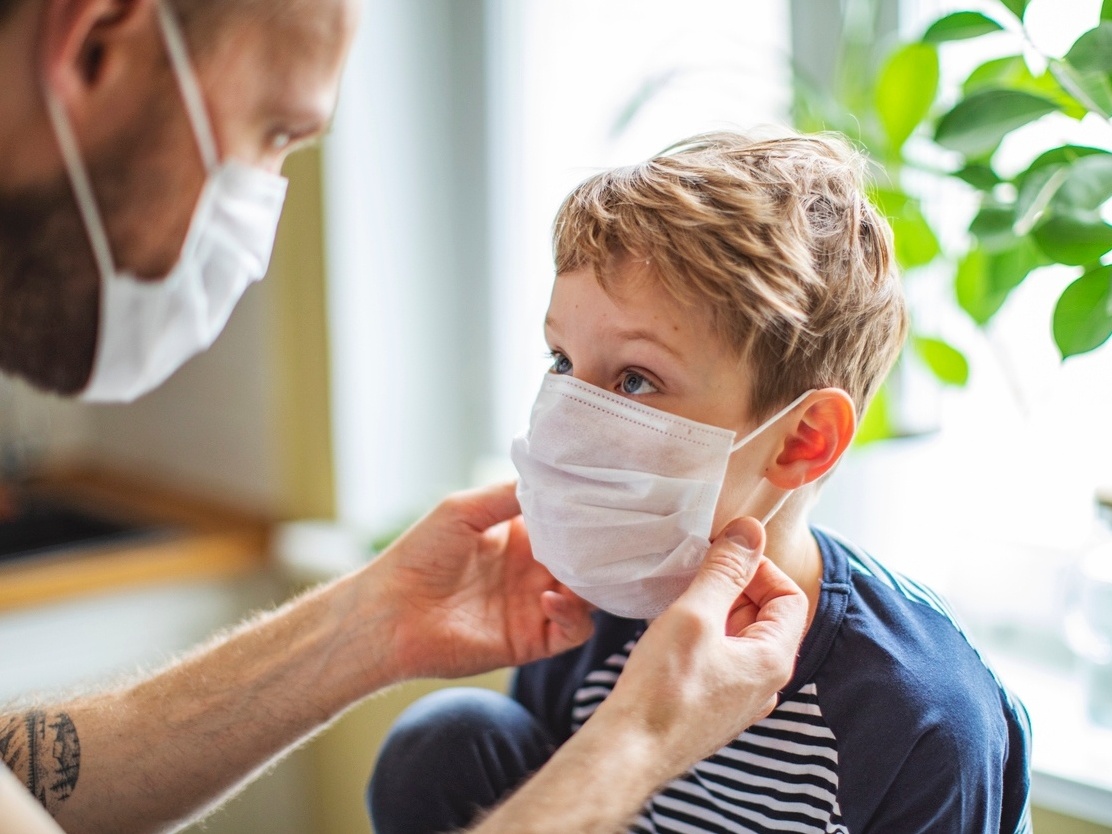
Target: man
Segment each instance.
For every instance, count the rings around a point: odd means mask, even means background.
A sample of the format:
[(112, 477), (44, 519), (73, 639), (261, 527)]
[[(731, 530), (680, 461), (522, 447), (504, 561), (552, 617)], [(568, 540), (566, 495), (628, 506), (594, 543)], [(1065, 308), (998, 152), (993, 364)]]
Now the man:
[[(0, 369), (57, 393), (102, 401), (129, 400), (148, 391), (216, 337), (245, 287), (265, 272), (285, 185), (277, 174), (287, 153), (321, 134), (333, 111), (343, 62), (358, 18), (359, 0), (0, 0), (0, 279)], [(364, 697), (392, 683), (420, 676), (460, 676), (547, 656), (582, 643), (592, 630), (587, 608), (533, 561), (511, 484), (451, 496), (366, 568), (245, 624), (145, 681), (61, 704), (17, 708), (0, 715), (0, 759), (68, 832), (163, 831), (194, 818), (281, 754)], [(728, 525), (689, 591), (647, 631), (608, 702), (538, 775), (480, 826), (479, 831), (596, 831), (617, 828), (655, 788), (765, 714), (790, 675), (807, 607), (802, 593), (764, 558), (761, 525), (746, 519)], [(0, 831), (17, 817), (10, 776), (0, 770)]]

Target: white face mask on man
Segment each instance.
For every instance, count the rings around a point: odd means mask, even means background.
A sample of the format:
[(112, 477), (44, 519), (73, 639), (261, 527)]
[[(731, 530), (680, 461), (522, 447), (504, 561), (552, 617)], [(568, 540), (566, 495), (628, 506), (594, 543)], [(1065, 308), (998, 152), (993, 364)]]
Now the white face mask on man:
[(158, 386), (191, 357), (211, 346), (249, 285), (266, 274), (287, 187), (286, 178), (232, 160), (220, 161), (213, 130), (179, 24), (165, 0), (159, 0), (156, 10), (169, 57), (207, 173), (207, 180), (197, 205), (177, 264), (163, 281), (142, 281), (117, 269), (91, 183), (65, 108), (48, 85), (44, 85), (46, 104), (101, 276), (100, 314), (97, 349), (90, 380), (80, 398), (96, 402), (129, 402)]
[[(564, 375), (547, 375), (533, 409), (528, 434), (515, 439), (510, 453), (520, 476), (517, 493), (535, 557), (557, 579), (588, 602), (617, 616), (646, 619), (659, 615), (687, 588), (707, 553), (714, 515), (730, 456), (796, 407), (812, 392), (805, 393), (736, 443), (730, 430), (695, 422), (649, 407)], [(762, 521), (766, 523), (780, 509), (792, 490), (787, 490)]]

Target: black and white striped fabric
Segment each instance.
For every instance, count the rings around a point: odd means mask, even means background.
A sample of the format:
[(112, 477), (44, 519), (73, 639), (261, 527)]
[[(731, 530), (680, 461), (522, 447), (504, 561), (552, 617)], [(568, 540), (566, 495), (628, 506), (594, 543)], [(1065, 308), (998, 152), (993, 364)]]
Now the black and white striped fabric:
[[(647, 803), (631, 830), (637, 832), (685, 832), (784, 831), (846, 833), (838, 807), (838, 755), (834, 736), (824, 722), (812, 683), (800, 689), (790, 700), (782, 702), (772, 714), (662, 790)], [(617, 653), (607, 658), (602, 668), (592, 671), (574, 695), (572, 730), (577, 732), (611, 690), (635, 644), (632, 639)]]
[[(1006, 692), (961, 631), (944, 604), (933, 592), (884, 568), (877, 561), (829, 533), (815, 529), (824, 561), (823, 585), (815, 617), (801, 650), (796, 673), (775, 712), (650, 798), (629, 830), (642, 834), (693, 834), (705, 832), (798, 832), (802, 834), (856, 834), (860, 832), (983, 834), (1029, 834), (1029, 727), (1023, 707)], [(513, 694), (560, 739), (580, 729), (612, 689), (646, 624), (601, 614), (596, 616), (596, 633), (583, 648), (520, 669)]]

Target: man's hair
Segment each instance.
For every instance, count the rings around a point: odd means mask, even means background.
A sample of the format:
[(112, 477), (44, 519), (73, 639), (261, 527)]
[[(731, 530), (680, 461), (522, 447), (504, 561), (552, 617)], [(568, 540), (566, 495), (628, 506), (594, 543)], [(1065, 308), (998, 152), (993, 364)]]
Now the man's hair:
[[(171, 4), (181, 19), (186, 30), (198, 38), (210, 35), (229, 13), (251, 12), (257, 16), (271, 14), (285, 6), (291, 5), (290, 0), (171, 0)], [(0, 24), (4, 23), (11, 14), (28, 0), (0, 0)], [(201, 40), (202, 47), (205, 41)]]
[(25, 0), (0, 0), (0, 24), (3, 24), (14, 11)]
[(896, 359), (907, 333), (907, 311), (893, 256), (890, 227), (863, 195), (864, 161), (844, 140), (831, 134), (754, 139), (738, 133), (726, 132), (694, 136), (641, 163), (600, 173), (583, 182), (565, 199), (554, 224), (554, 255), (557, 274), (591, 266), (604, 289), (611, 289), (621, 267), (633, 259), (646, 261), (651, 274), (679, 303), (709, 310), (715, 331), (753, 370), (750, 409), (757, 420), (811, 388), (838, 387), (850, 394), (860, 414)]

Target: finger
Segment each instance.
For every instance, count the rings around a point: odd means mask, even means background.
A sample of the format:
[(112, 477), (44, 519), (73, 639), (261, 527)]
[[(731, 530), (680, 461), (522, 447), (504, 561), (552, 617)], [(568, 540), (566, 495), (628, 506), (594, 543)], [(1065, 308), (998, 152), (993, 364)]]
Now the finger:
[(594, 624), (590, 614), (590, 606), (581, 599), (555, 591), (544, 591), (541, 596), (541, 610), (549, 620), (548, 637), (548, 648), (553, 653), (559, 653), (582, 644), (590, 637), (594, 629)]
[(746, 596), (761, 609), (780, 598), (797, 596), (802, 593), (797, 584), (781, 570), (770, 560), (763, 558), (757, 565), (746, 589)]
[(680, 599), (701, 609), (709, 606), (721, 610), (724, 621), (749, 583), (756, 569), (764, 547), (765, 533), (761, 524), (751, 517), (732, 521), (711, 545), (700, 569), (689, 587)]
[(797, 647), (804, 631), (808, 612), (808, 600), (805, 593), (785, 574), (767, 558), (762, 558), (745, 593), (758, 609), (755, 621), (744, 629), (741, 636), (759, 638), (779, 644), (785, 649)]
[(494, 525), (518, 516), (521, 510), (516, 495), (516, 482), (511, 481), (459, 493), (456, 498), (465, 522), (479, 530), (484, 530)]
[(756, 622), (759, 608), (743, 593), (729, 615), (727, 621), (726, 633), (730, 636), (737, 636), (746, 628)]

